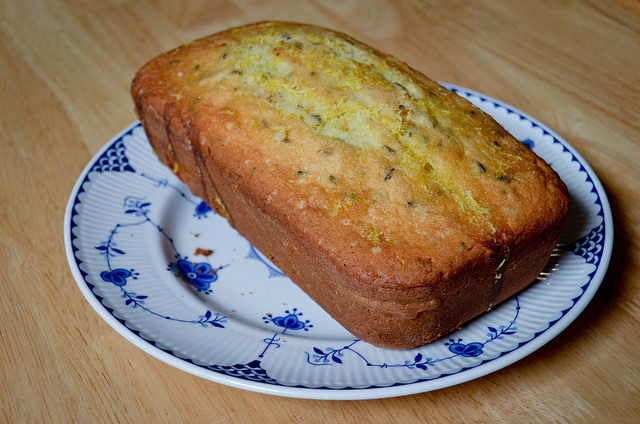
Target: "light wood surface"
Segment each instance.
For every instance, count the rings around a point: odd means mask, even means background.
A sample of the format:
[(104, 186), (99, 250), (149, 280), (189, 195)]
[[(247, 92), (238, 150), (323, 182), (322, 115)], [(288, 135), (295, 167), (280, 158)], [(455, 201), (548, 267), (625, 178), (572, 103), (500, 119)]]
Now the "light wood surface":
[[(0, 421), (10, 423), (168, 422), (172, 423), (363, 422), (619, 423), (640, 421), (640, 131), (640, 1), (441, 1), (255, 1), (11, 0), (1, 0), (0, 13)], [(554, 341), (510, 367), (462, 385), (402, 398), (349, 402), (288, 399), (249, 392), (213, 383), (176, 369), (141, 351), (110, 328), (85, 301), (68, 268), (63, 243), (63, 214), (70, 191), (86, 163), (113, 136), (136, 119), (127, 88), (136, 69), (153, 56), (186, 41), (233, 26), (266, 19), (290, 20), (317, 24), (345, 32), (403, 60), (433, 78), (477, 90), (520, 109), (554, 129), (581, 153), (599, 176), (609, 196), (615, 223), (615, 245), (609, 273), (587, 310)]]

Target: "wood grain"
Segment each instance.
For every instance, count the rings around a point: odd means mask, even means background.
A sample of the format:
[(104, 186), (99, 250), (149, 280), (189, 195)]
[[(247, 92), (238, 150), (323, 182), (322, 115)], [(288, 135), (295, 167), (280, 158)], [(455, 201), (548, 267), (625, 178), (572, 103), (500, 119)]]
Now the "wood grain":
[[(342, 1), (196, 0), (192, 1), (74, 0), (0, 0), (0, 289), (0, 422), (159, 422), (184, 423), (323, 422), (416, 422), (569, 423), (636, 422), (640, 416), (639, 326), (640, 312), (640, 71), (640, 4), (636, 1), (443, 1)], [(148, 59), (183, 42), (233, 26), (267, 19), (279, 19), (311, 23), (342, 31), (399, 57), (433, 78), (477, 90), (519, 108), (558, 132), (584, 156), (603, 182), (613, 209), (616, 236), (612, 264), (601, 288), (583, 314), (566, 331), (538, 351), (510, 367), (474, 381), (438, 391), (392, 399), (347, 402), (288, 399), (248, 392), (206, 381), (170, 367), (133, 346), (100, 319), (77, 288), (66, 261), (62, 229), (65, 204), (77, 178), (89, 159), (114, 135), (135, 120), (128, 88), (133, 73)]]

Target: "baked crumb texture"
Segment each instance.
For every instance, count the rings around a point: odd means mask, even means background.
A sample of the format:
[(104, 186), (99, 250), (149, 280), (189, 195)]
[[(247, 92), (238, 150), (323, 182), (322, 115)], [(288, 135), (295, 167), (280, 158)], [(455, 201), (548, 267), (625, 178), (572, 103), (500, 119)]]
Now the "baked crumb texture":
[(233, 29), (183, 45), (150, 61), (136, 75), (131, 88), (138, 114), (159, 159), (269, 257), (328, 312), (356, 336), (381, 347), (410, 348), (434, 340), (530, 284), (545, 265), (562, 229), (570, 204), (566, 188), (554, 170), (478, 108), (396, 59), (342, 34), (311, 26), (277, 22), (266, 22)]

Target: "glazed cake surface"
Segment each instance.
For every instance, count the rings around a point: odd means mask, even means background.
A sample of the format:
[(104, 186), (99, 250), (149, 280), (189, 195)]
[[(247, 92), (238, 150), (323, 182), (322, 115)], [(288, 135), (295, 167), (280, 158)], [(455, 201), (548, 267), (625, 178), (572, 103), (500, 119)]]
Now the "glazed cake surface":
[(382, 53), (343, 34), (316, 27), (282, 22), (265, 22), (227, 30), (180, 46), (151, 60), (136, 74), (131, 88), (137, 111), (157, 156), (187, 184), (195, 195), (202, 197), (353, 335), (378, 346), (407, 349), (435, 340), (530, 284), (544, 267), (558, 239), (568, 213), (569, 197), (565, 185), (547, 164), (482, 111), (394, 57)]

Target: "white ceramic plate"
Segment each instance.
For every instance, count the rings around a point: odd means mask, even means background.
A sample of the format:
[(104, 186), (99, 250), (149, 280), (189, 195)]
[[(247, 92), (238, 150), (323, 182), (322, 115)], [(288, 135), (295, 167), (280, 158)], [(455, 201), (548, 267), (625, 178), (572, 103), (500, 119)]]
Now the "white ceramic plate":
[(88, 164), (71, 194), (65, 215), (64, 234), (69, 263), (82, 293), (102, 318), (124, 337), (154, 357), (187, 372), (223, 384), (273, 395), (322, 399), (362, 399), (398, 396), (429, 391), (469, 381), (507, 366), (533, 352), (565, 329), (587, 305), (603, 279), (612, 250), (613, 228), (610, 210), (603, 188), (592, 170), (574, 149), (547, 127), (509, 106), (466, 89), (447, 86), (494, 116), (502, 125), (531, 147), (557, 170), (569, 188), (574, 203), (560, 245), (546, 270), (532, 286), (439, 341), (416, 349), (401, 351), (379, 349), (356, 339), (331, 318), (222, 219), (196, 197), (155, 158), (139, 123), (133, 124), (108, 143)]

